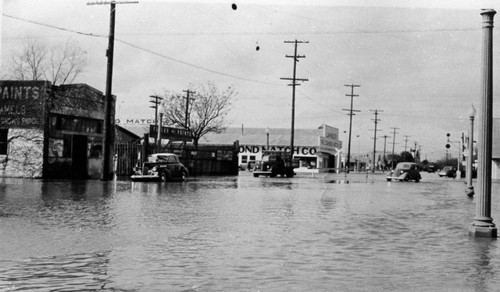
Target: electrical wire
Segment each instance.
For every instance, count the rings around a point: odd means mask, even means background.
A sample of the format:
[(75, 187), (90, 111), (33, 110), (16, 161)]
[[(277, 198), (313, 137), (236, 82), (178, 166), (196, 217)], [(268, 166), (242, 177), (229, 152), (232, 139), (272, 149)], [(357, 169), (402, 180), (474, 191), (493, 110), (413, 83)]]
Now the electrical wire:
[(13, 19), (30, 23), (50, 28), (67, 32), (69, 32), (81, 35), (93, 37), (106, 38), (109, 36), (105, 35), (89, 33), (79, 31), (56, 26), (35, 21), (29, 20), (14, 16), (3, 13), (1, 14), (4, 16)]

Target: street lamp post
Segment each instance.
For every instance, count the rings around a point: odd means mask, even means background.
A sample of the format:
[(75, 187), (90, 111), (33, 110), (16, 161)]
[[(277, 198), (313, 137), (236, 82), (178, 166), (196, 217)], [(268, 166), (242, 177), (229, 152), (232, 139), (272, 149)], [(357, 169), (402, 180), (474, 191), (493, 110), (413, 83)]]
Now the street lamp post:
[(482, 64), (481, 91), (481, 100), (479, 114), (478, 157), (478, 194), (476, 204), (476, 215), (472, 223), (469, 228), (469, 235), (477, 237), (482, 237), (497, 238), (497, 229), (491, 216), (491, 191), (492, 171), (491, 167), (492, 163), (492, 130), (493, 108), (493, 19), (496, 11), (492, 9), (482, 10), (483, 23)]
[(468, 149), (467, 168), (466, 172), (467, 180), (467, 185), (466, 192), (467, 196), (472, 197), (474, 194), (474, 188), (472, 184), (473, 159), (473, 134), (474, 120), (476, 112), (476, 111), (473, 105), (470, 110), (469, 113), (470, 125), (469, 134)]

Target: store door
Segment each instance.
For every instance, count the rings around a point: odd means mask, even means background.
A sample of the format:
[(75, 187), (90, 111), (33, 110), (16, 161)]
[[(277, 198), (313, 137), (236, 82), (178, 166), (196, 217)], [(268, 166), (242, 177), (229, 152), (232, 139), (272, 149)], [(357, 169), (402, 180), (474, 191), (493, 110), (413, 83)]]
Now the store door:
[(73, 135), (72, 152), (72, 174), (73, 178), (77, 178), (84, 179), (88, 178), (87, 163), (87, 136), (77, 135)]

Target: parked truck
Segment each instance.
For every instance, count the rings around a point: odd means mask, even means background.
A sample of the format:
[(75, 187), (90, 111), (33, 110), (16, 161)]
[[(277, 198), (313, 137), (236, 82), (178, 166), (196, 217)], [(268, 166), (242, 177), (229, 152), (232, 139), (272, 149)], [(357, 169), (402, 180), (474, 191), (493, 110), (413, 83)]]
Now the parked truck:
[(281, 151), (264, 151), (263, 154), (262, 159), (255, 164), (253, 172), (253, 177), (266, 176), (275, 177), (279, 175), (282, 177), (292, 177), (295, 175), (294, 168), (299, 168), (299, 160), (291, 158), (291, 154), (287, 152)]

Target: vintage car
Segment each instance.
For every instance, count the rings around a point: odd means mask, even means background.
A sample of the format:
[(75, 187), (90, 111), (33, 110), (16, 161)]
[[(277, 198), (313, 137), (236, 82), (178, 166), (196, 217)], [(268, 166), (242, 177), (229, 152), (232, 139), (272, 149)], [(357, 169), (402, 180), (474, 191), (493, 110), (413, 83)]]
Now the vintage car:
[(263, 154), (262, 159), (255, 164), (253, 172), (253, 177), (266, 176), (274, 177), (278, 176), (285, 177), (292, 177), (295, 175), (294, 168), (299, 168), (299, 163), (297, 159), (291, 159), (290, 155), (291, 154), (283, 151), (264, 151)]
[(189, 173), (188, 169), (181, 163), (177, 155), (172, 153), (158, 153), (149, 155), (146, 162), (144, 162), (141, 168), (137, 169), (135, 174), (130, 177), (134, 181), (161, 181), (163, 182), (176, 180), (180, 181), (184, 181), (188, 177)]
[(438, 172), (439, 177), (450, 177), (455, 178), (457, 174), (456, 173), (456, 168), (451, 166), (445, 166), (442, 170)]
[(408, 181), (415, 180), (413, 181), (418, 182), (421, 180), (421, 176), (416, 163), (408, 162), (402, 162), (397, 164), (396, 168), (389, 173), (388, 173), (386, 178), (388, 182), (389, 181), (395, 180), (400, 181)]

